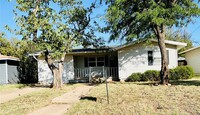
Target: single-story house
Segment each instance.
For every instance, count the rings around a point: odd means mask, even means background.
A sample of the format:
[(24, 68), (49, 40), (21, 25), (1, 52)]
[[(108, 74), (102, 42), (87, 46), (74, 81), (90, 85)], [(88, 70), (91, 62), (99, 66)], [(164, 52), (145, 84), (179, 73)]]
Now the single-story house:
[(185, 59), (187, 63), (187, 65), (191, 66), (194, 70), (194, 72), (196, 75), (200, 75), (200, 46), (196, 47), (195, 47), (179, 53), (181, 54), (185, 54)]
[[(136, 41), (131, 43), (115, 47), (110, 47), (94, 49), (90, 48), (84, 49), (74, 49), (70, 52), (66, 54), (64, 62), (63, 81), (64, 83), (68, 83), (71, 80), (89, 80), (91, 76), (96, 74), (108, 77), (112, 77), (113, 80), (124, 80), (133, 73), (138, 72), (144, 72), (147, 70), (160, 70), (161, 66), (161, 56), (158, 44), (156, 40), (150, 40), (152, 44), (149, 44), (145, 41), (139, 41), (141, 42)], [(178, 64), (178, 57), (177, 50), (188, 45), (185, 43), (177, 42), (173, 41), (165, 40), (166, 47), (168, 58), (169, 68), (175, 68)], [(38, 81), (41, 83), (52, 83), (52, 74), (50, 70), (47, 65), (46, 61), (44, 60), (44, 56), (38, 56), (41, 54), (33, 54), (37, 57), (38, 63)]]
[(0, 53), (0, 84), (16, 83), (20, 82), (19, 81), (19, 74), (18, 70), (19, 62), (19, 58), (16, 58), (16, 57), (1, 55)]

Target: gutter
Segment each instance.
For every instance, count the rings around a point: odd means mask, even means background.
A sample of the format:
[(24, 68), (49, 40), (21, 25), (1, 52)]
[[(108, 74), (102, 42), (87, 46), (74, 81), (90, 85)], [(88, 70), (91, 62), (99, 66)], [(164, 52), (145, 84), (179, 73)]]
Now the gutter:
[(29, 56), (33, 56), (33, 58), (37, 61), (39, 60), (34, 56), (39, 56), (41, 54), (29, 54)]

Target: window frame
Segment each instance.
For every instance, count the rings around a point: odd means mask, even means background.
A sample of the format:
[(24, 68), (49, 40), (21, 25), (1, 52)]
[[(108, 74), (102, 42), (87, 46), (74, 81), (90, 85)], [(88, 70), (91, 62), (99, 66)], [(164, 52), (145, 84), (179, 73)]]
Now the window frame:
[[(87, 57), (88, 61), (88, 67), (100, 67), (105, 66), (105, 57), (103, 56), (98, 56), (94, 57)], [(100, 66), (98, 63), (102, 63), (104, 64)], [(95, 64), (91, 66), (90, 64), (92, 63)], [(94, 60), (89, 60), (92, 58), (94, 58)], [(101, 60), (97, 58), (102, 58), (102, 60)]]

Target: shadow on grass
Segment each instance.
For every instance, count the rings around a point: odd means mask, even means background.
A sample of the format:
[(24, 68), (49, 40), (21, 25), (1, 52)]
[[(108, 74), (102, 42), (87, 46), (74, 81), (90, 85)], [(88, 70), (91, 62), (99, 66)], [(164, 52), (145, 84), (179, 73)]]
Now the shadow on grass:
[(200, 80), (175, 80), (177, 81), (173, 80), (175, 81), (171, 81), (169, 82), (173, 85), (183, 85), (188, 86), (192, 85), (196, 86), (200, 86)]
[(96, 103), (97, 99), (96, 97), (88, 96), (81, 96), (80, 100), (84, 100), (95, 101)]
[[(170, 80), (170, 84), (173, 85), (179, 85), (190, 86), (194, 85), (192, 86), (200, 86), (200, 80)], [(159, 84), (159, 82), (157, 81), (153, 82), (135, 82), (135, 84), (139, 85), (143, 85), (158, 86)]]

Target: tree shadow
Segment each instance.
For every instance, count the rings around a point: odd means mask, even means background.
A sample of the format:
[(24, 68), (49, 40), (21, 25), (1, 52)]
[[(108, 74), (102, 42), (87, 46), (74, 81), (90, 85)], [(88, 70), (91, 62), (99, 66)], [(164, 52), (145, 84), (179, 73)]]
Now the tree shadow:
[(97, 99), (96, 97), (88, 96), (81, 96), (80, 100), (84, 100), (95, 101), (96, 103)]
[[(170, 80), (169, 84), (170, 83), (172, 85), (177, 85), (192, 86), (200, 86), (200, 80)], [(159, 84), (159, 82), (157, 81), (153, 82), (136, 82), (135, 84), (139, 85), (143, 85), (158, 86)]]
[(200, 86), (200, 80), (176, 80), (169, 82), (173, 85), (178, 85), (191, 86), (192, 85), (196, 86)]

